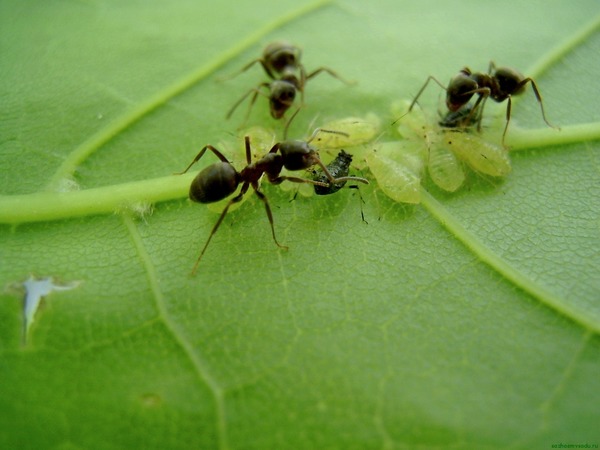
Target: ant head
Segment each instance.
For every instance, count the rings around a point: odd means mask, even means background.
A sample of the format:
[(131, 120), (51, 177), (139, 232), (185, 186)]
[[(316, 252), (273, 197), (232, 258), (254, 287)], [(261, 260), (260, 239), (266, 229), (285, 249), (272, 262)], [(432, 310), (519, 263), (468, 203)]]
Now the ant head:
[(499, 87), (498, 97), (503, 99), (511, 95), (517, 95), (523, 92), (525, 85), (519, 86), (519, 85), (525, 78), (522, 74), (512, 68), (504, 67), (500, 67), (495, 70), (494, 75)]
[(454, 112), (458, 110), (463, 106), (468, 103), (478, 86), (477, 82), (471, 77), (471, 72), (468, 68), (464, 68), (453, 78), (451, 80), (448, 86), (447, 91), (446, 105), (450, 111)]
[(240, 182), (240, 178), (238, 173), (230, 163), (226, 162), (220, 162), (211, 165), (202, 170), (194, 179), (190, 185), (189, 196), (192, 201), (203, 203), (211, 203), (222, 200), (232, 194), (237, 188)]
[(263, 53), (263, 58), (266, 64), (272, 68), (275, 72), (280, 73), (287, 67), (296, 67), (300, 64), (301, 50), (297, 47), (285, 41), (270, 43), (265, 49)]
[(278, 119), (282, 117), (286, 111), (290, 108), (294, 101), (297, 89), (293, 84), (286, 81), (278, 80), (271, 83), (271, 90), (269, 98), (270, 100), (270, 107), (272, 118)]
[(293, 171), (307, 169), (316, 164), (319, 160), (318, 153), (306, 142), (297, 140), (295, 141), (285, 141), (280, 143), (279, 150), (283, 158), (284, 166), (288, 170)]

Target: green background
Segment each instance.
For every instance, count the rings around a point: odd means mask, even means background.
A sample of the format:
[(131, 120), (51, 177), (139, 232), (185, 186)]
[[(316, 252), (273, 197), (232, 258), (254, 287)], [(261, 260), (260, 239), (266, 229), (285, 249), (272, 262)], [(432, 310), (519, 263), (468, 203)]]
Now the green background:
[[(0, 1), (0, 216), (0, 448), (104, 449), (137, 448), (342, 448), (547, 448), (560, 443), (600, 444), (600, 201), (600, 146), (576, 125), (600, 126), (598, 1), (459, 2), (425, 1), (252, 2), (144, 1), (5, 1)], [(376, 112), (389, 133), (391, 101), (413, 96), (430, 73), (444, 82), (465, 65), (484, 72), (490, 60), (519, 69), (537, 80), (549, 119), (564, 128), (559, 132), (546, 128), (531, 90), (515, 103), (509, 134), (539, 128), (548, 143), (512, 153), (513, 172), (502, 181), (470, 173), (463, 189), (446, 195), (425, 179), (426, 201), (413, 207), (392, 202), (372, 183), (361, 190), (367, 224), (362, 222), (356, 192), (346, 189), (333, 196), (290, 199), (291, 193), (265, 183), (279, 240), (290, 248), (286, 253), (273, 244), (262, 205), (254, 196), (228, 216), (208, 249), (196, 277), (188, 274), (218, 214), (186, 200), (188, 178), (169, 175), (184, 168), (203, 145), (235, 140), (243, 109), (227, 122), (223, 115), (244, 92), (265, 78), (258, 66), (227, 82), (216, 82), (259, 55), (264, 45), (280, 38), (300, 44), (308, 71), (325, 64), (358, 84), (349, 87), (323, 74), (307, 84), (306, 107), (291, 128), (293, 136), (308, 136), (311, 122)], [(23, 290), (18, 286), (31, 275), (81, 283), (76, 289), (47, 295), (23, 343)], [(48, 193), (70, 175), (82, 190), (96, 188), (80, 210)], [(117, 196), (118, 185), (145, 181), (140, 190), (126, 189), (125, 199), (160, 202), (140, 216)], [(260, 97), (248, 122), (280, 129)], [(432, 85), (420, 104), (437, 109), (441, 90)], [(501, 127), (504, 105), (486, 105)], [(36, 209), (45, 202), (51, 212), (48, 218)]]

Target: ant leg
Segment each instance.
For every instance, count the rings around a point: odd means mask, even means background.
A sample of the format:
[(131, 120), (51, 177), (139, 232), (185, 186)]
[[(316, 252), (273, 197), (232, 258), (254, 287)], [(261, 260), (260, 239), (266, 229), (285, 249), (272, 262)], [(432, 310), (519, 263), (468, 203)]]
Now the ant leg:
[(268, 180), (270, 183), (276, 185), (280, 184), (284, 181), (288, 181), (296, 183), (302, 183), (315, 185), (323, 187), (330, 187), (330, 183), (328, 183), (307, 179), (295, 177), (287, 176), (279, 176)]
[(286, 123), (285, 128), (284, 126), (283, 139), (284, 141), (288, 139), (287, 138), (288, 129), (291, 123), (296, 116), (299, 112), (302, 107), (302, 104), (293, 114), (288, 120)]
[(320, 159), (321, 158), (317, 158), (316, 164), (320, 166), (330, 183), (330, 185), (350, 181), (355, 181), (360, 182), (365, 184), (369, 184), (369, 181), (367, 179), (360, 177), (349, 176), (336, 178), (334, 177)]
[(223, 210), (218, 220), (215, 224), (196, 262), (193, 267), (191, 274), (195, 275), (199, 264), (213, 236), (217, 231), (219, 227), (224, 219), (231, 205), (238, 202), (242, 200), (249, 187), (249, 183), (245, 183), (242, 187), (239, 194), (235, 197), (229, 201)]
[(300, 91), (301, 95), (301, 107), (305, 105), (304, 91), (304, 87), (308, 78), (307, 78), (305, 69), (303, 65), (300, 65), (300, 79), (299, 86), (301, 87)]
[(440, 82), (434, 77), (430, 75), (425, 82), (411, 103), (409, 107), (408, 112), (410, 112), (416, 103), (418, 99), (425, 89), (430, 81), (432, 80), (437, 83), (440, 87), (446, 91), (447, 91), (447, 88)]
[(288, 247), (280, 244), (277, 240), (274, 229), (274, 223), (272, 213), (268, 201), (266, 197), (258, 188), (258, 183), (251, 183), (254, 189), (256, 194), (261, 200), (264, 203), (268, 219), (271, 227), (273, 240), (279, 248), (288, 250)]
[(351, 85), (356, 84), (356, 81), (350, 81), (346, 80), (342, 77), (332, 70), (326, 67), (320, 67), (315, 70), (309, 74), (305, 77), (306, 81), (311, 79), (323, 72), (325, 72), (342, 82), (348, 85)]
[(234, 78), (247, 70), (255, 64), (255, 63), (259, 62), (263, 63), (261, 59), (256, 59), (241, 68), (240, 70), (228, 75), (223, 76), (218, 78), (217, 81), (220, 81), (218, 82), (229, 80)]
[(254, 104), (258, 95), (261, 94), (267, 97), (269, 97), (260, 91), (260, 87), (267, 87), (270, 85), (265, 82), (260, 84), (255, 88), (251, 89), (238, 100), (229, 111), (226, 116), (226, 120), (230, 118), (236, 109), (250, 94), (254, 93), (254, 94), (251, 100), (245, 120), (247, 119)]
[(251, 148), (250, 141), (250, 136), (245, 136), (245, 143), (246, 157), (247, 163), (249, 166), (252, 162)]
[(207, 149), (210, 150), (223, 162), (230, 163), (227, 159), (221, 152), (211, 145), (207, 145), (203, 147), (193, 160), (184, 171), (173, 174), (176, 175), (180, 175), (184, 174), (197, 162), (202, 158)]
[(517, 87), (516, 91), (518, 91), (521, 87), (526, 85), (527, 82), (530, 82), (537, 100), (540, 105), (542, 116), (545, 123), (551, 128), (560, 129), (560, 128), (550, 123), (546, 118), (545, 112), (544, 110), (542, 98), (540, 94), (536, 84), (534, 80), (530, 78), (525, 78)]
[(505, 136), (507, 132), (510, 119), (511, 115), (512, 105), (511, 97), (510, 94), (507, 98), (506, 120), (506, 123), (502, 137), (502, 144), (504, 147), (505, 137)]

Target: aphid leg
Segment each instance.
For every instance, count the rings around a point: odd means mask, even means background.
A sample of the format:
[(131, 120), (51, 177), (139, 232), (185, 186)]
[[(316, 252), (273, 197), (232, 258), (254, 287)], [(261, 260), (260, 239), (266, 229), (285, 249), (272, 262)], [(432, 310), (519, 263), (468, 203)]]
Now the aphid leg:
[(229, 201), (223, 210), (218, 220), (215, 224), (196, 262), (193, 267), (191, 274), (195, 275), (199, 264), (213, 236), (217, 231), (219, 227), (224, 219), (231, 205), (235, 203), (240, 202), (248, 190), (250, 184), (245, 182), (238, 195)]
[(418, 99), (425, 89), (430, 81), (432, 80), (438, 84), (445, 91), (447, 91), (447, 87), (445, 86), (439, 81), (434, 77), (430, 75), (425, 82), (414, 98), (409, 107), (408, 111), (409, 113), (417, 102)]
[(366, 204), (360, 192), (359, 186), (357, 185), (349, 185), (348, 188), (352, 189), (356, 189), (358, 193), (361, 217), (362, 221), (366, 224), (368, 224), (364, 217), (363, 204)]
[(316, 128), (313, 132), (309, 139), (305, 142), (309, 143), (321, 132), (341, 135), (346, 137), (350, 137), (350, 134), (343, 132), (334, 130), (330, 130), (326, 129)]
[(184, 171), (173, 174), (176, 175), (180, 175), (184, 174), (197, 162), (202, 158), (207, 149), (212, 151), (222, 162), (229, 162), (225, 156), (221, 152), (211, 145), (207, 145), (201, 149), (201, 150), (193, 160)]
[(273, 216), (267, 199), (265, 195), (258, 189), (259, 187), (257, 183), (252, 183), (253, 187), (257, 196), (261, 199), (265, 206), (267, 216), (271, 227), (273, 240), (279, 248), (288, 250), (288, 247), (280, 244), (277, 239), (275, 234)]

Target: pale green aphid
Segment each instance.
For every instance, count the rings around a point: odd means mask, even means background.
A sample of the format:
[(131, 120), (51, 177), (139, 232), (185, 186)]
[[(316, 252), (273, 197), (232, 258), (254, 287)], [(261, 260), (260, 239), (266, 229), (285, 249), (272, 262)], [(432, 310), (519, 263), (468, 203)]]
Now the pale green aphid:
[(465, 179), (465, 174), (461, 163), (452, 151), (448, 147), (441, 144), (441, 142), (436, 142), (435, 145), (430, 145), (429, 149), (427, 166), (429, 175), (434, 183), (441, 188), (449, 192), (454, 192), (462, 185)]
[(374, 113), (369, 113), (364, 118), (354, 117), (348, 117), (331, 121), (322, 125), (320, 128), (328, 130), (336, 131), (347, 134), (320, 133), (311, 143), (319, 149), (346, 149), (367, 143), (376, 138), (380, 131), (381, 127), (381, 120)]
[(422, 146), (413, 144), (409, 141), (395, 141), (393, 142), (379, 143), (367, 154), (366, 159), (370, 170), (376, 179), (379, 187), (387, 196), (398, 202), (417, 204), (421, 201), (420, 190), (421, 175), (424, 163)]
[(419, 108), (414, 108), (411, 112), (407, 113), (411, 101), (405, 100), (392, 105), (392, 110), (395, 115), (402, 115), (398, 122), (398, 131), (403, 137), (416, 145), (423, 145), (428, 172), (433, 182), (442, 189), (451, 192), (455, 191), (464, 183), (465, 175), (461, 163), (445, 144), (443, 137), (444, 131)]
[(489, 175), (498, 177), (507, 175), (511, 170), (511, 165), (507, 150), (501, 146), (491, 143), (472, 133), (444, 131), (443, 142), (457, 157), (464, 161), (472, 168), (476, 171)]

